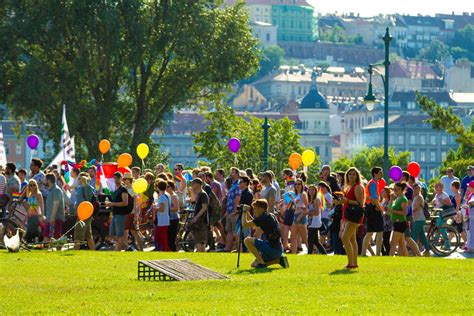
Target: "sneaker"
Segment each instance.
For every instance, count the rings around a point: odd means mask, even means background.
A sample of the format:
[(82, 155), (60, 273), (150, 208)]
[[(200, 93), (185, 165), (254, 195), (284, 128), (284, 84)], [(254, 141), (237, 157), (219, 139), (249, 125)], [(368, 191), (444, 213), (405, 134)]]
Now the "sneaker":
[(286, 269), (290, 267), (289, 266), (288, 260), (286, 256), (281, 256), (279, 262), (279, 263), (282, 267)]

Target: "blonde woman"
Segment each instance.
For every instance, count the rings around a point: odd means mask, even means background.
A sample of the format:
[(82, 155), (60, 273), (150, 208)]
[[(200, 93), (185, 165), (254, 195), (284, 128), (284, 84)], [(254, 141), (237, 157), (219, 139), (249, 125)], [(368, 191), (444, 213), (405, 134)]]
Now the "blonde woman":
[(295, 255), (297, 252), (298, 241), (300, 237), (303, 244), (307, 245), (307, 225), (308, 203), (308, 194), (304, 191), (305, 185), (301, 179), (297, 179), (294, 190), (296, 197), (292, 199), (295, 206), (295, 211), (293, 223), (291, 227), (291, 252)]
[(43, 197), (40, 191), (36, 180), (32, 179), (28, 183), (26, 191), (26, 197), (27, 201), (25, 206), (27, 210), (28, 217), (27, 224), (27, 232), (26, 237), (27, 241), (32, 241), (36, 237), (40, 236), (39, 227), (40, 227), (40, 223), (43, 219), (44, 209), (44, 202)]

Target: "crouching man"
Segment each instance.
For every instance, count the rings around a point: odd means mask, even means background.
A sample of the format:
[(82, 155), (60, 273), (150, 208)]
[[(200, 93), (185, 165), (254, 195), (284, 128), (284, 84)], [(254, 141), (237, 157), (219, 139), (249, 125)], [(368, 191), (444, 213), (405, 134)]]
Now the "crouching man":
[(258, 239), (250, 237), (245, 238), (244, 242), (248, 249), (256, 258), (251, 266), (255, 268), (265, 268), (270, 265), (279, 264), (284, 268), (288, 268), (289, 266), (287, 259), (283, 254), (283, 249), (281, 239), (281, 235), (280, 226), (275, 215), (267, 212), (268, 204), (265, 199), (260, 199), (253, 202), (252, 205), (254, 217), (249, 212), (251, 207), (247, 205), (243, 205), (242, 225), (244, 229), (251, 227), (255, 228), (258, 227), (263, 231), (263, 239)]

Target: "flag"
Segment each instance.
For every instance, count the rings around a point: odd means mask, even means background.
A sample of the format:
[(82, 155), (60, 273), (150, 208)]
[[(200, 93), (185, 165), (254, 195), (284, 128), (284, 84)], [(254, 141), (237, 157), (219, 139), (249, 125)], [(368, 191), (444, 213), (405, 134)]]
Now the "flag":
[(61, 127), (61, 147), (62, 153), (63, 155), (62, 160), (73, 161), (71, 162), (76, 162), (75, 157), (75, 153), (74, 138), (71, 138), (68, 127), (66, 117), (66, 107), (64, 104), (63, 106), (62, 124)]
[(321, 202), (320, 206), (321, 206), (322, 211), (326, 210), (327, 206), (327, 201), (324, 195), (324, 194), (321, 189), (320, 189), (317, 194)]
[(0, 121), (0, 165), (2, 166), (6, 166), (7, 161), (6, 152), (4, 144), (3, 133), (2, 124)]
[(113, 174), (118, 170), (117, 165), (116, 163), (105, 163), (103, 164), (98, 166), (97, 174), (95, 175), (101, 180), (99, 180), (104, 194), (109, 194), (114, 191), (116, 190)]
[[(57, 165), (59, 170), (61, 162), (65, 160), (64, 157), (66, 155), (62, 149), (55, 157), (51, 162), (49, 165), (50, 168), (53, 165)], [(71, 139), (71, 140), (73, 151), (75, 151), (74, 138), (73, 136)]]

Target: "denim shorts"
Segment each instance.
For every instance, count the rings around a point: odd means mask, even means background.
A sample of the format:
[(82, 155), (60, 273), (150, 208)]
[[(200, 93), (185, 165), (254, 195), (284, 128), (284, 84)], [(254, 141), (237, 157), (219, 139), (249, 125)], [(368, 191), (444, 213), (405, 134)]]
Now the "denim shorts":
[(283, 252), (281, 248), (279, 249), (271, 246), (267, 241), (259, 239), (255, 239), (255, 246), (260, 253), (264, 261), (267, 262), (275, 260), (280, 258), (281, 257)]
[(113, 237), (123, 237), (124, 235), (125, 221), (127, 215), (121, 215), (113, 214), (109, 230), (109, 235)]

